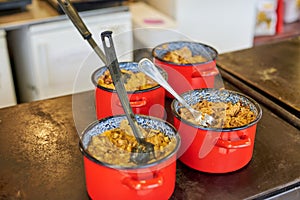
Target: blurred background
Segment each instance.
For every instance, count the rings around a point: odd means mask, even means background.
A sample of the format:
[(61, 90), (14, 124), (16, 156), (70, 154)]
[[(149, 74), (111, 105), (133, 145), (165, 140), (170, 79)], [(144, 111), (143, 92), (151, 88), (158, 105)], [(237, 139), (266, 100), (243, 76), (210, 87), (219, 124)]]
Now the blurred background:
[[(300, 0), (250, 0), (246, 1), (234, 0), (223, 1), (219, 0), (128, 0), (72, 0), (73, 4), (77, 9), (95, 38), (101, 44), (99, 35), (102, 31), (109, 30), (113, 31), (116, 49), (120, 61), (138, 60), (146, 56), (151, 57), (151, 49), (160, 43), (175, 40), (192, 40), (207, 44), (215, 48), (219, 54), (249, 48), (254, 46), (281, 40), (296, 35), (300, 35)], [(93, 55), (93, 51), (64, 14), (55, 0), (0, 0), (0, 107), (6, 107), (22, 103), (56, 97), (93, 89), (93, 85), (90, 76), (95, 69), (105, 65)]]

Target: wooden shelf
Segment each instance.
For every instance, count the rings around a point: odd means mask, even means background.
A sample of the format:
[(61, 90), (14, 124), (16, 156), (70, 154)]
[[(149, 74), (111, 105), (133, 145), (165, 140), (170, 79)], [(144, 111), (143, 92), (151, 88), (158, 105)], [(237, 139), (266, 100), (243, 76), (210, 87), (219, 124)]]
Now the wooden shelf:
[(258, 36), (254, 38), (254, 46), (255, 46), (267, 43), (275, 42), (287, 39), (288, 38), (289, 38), (300, 35), (300, 22), (299, 20), (293, 23), (284, 24), (283, 31), (280, 33), (275, 34), (277, 35), (267, 36)]

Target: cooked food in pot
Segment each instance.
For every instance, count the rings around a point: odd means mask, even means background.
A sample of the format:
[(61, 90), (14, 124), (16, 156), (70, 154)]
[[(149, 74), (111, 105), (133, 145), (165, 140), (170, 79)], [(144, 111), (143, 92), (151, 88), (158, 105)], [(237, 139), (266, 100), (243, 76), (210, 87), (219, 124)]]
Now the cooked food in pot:
[[(155, 81), (150, 78), (143, 73), (141, 72), (137, 72), (135, 73), (132, 71), (121, 69), (121, 72), (124, 77), (125, 75), (124, 81), (125, 85), (125, 89), (128, 91), (142, 90), (154, 87), (158, 85)], [(104, 74), (99, 77), (98, 81), (98, 85), (99, 85), (103, 87), (111, 89), (115, 89), (109, 70), (108, 70), (104, 72)]]
[(171, 62), (178, 64), (190, 64), (204, 62), (208, 61), (206, 58), (200, 55), (192, 55), (192, 51), (187, 47), (184, 47), (180, 49), (167, 52), (163, 58), (163, 60)]
[[(136, 164), (130, 161), (130, 157), (132, 149), (136, 147), (138, 144), (135, 138), (129, 125), (127, 120), (123, 120), (118, 128), (106, 131), (101, 134), (93, 136), (88, 146), (87, 151), (94, 157), (98, 160), (109, 164), (127, 167), (135, 166)], [(149, 161), (148, 163), (152, 163), (165, 157), (169, 154), (174, 150), (176, 146), (176, 142), (175, 138), (171, 138), (165, 135), (161, 132), (157, 130), (152, 129), (146, 130), (140, 127), (142, 133), (146, 139), (147, 142), (151, 142), (154, 146), (155, 159)]]
[[(203, 100), (203, 101), (193, 105), (192, 106), (195, 110), (199, 110), (200, 111), (204, 114), (205, 113), (212, 116), (215, 120), (214, 121), (209, 127), (214, 128), (229, 128), (240, 127), (246, 125), (250, 123), (256, 119), (256, 116), (253, 111), (252, 112), (248, 106), (243, 106), (241, 102), (237, 102), (236, 104), (232, 104), (232, 102), (210, 102), (206, 100)], [(179, 112), (181, 117), (193, 123), (197, 124), (197, 123), (191, 113), (185, 108), (180, 108)]]

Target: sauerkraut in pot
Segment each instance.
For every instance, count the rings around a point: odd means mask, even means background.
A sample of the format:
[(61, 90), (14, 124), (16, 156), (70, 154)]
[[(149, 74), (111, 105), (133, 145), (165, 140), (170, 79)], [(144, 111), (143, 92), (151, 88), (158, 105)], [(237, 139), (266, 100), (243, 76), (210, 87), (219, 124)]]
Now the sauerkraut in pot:
[(193, 55), (191, 50), (187, 47), (183, 47), (183, 48), (167, 52), (162, 59), (169, 62), (172, 62), (178, 64), (191, 64), (196, 63), (207, 62), (208, 60), (204, 57), (200, 55)]
[[(155, 81), (144, 74), (145, 73), (139, 72), (135, 72), (128, 70), (121, 69), (121, 72), (124, 77), (125, 90), (130, 91), (141, 90), (150, 88), (154, 87), (158, 85)], [(115, 89), (109, 70), (106, 70), (103, 75), (100, 76), (98, 80), (98, 85), (110, 89)]]
[[(241, 102), (238, 102), (234, 104), (231, 102), (210, 102), (206, 100), (205, 100), (191, 106), (196, 110), (200, 111), (204, 114), (205, 113), (213, 117), (214, 119), (213, 123), (209, 126), (207, 127), (216, 128), (231, 128), (240, 127), (246, 125), (250, 123), (256, 119), (256, 115), (255, 114), (248, 106), (244, 106)], [(195, 124), (197, 124), (197, 123), (192, 115), (185, 107), (179, 109), (179, 113), (182, 118)]]
[[(130, 161), (131, 152), (138, 144), (135, 138), (129, 125), (127, 120), (123, 120), (121, 123), (119, 128), (112, 129), (104, 132), (100, 134), (93, 136), (87, 148), (87, 150), (93, 157), (102, 162), (107, 163), (112, 165), (116, 165), (126, 167), (136, 166), (136, 164)], [(145, 138), (146, 141), (154, 144), (154, 149), (155, 159), (150, 160), (148, 163), (152, 163), (165, 157), (171, 153), (175, 149), (176, 145), (176, 139), (165, 135), (161, 132), (157, 130), (151, 129), (144, 129), (140, 127), (140, 129)]]

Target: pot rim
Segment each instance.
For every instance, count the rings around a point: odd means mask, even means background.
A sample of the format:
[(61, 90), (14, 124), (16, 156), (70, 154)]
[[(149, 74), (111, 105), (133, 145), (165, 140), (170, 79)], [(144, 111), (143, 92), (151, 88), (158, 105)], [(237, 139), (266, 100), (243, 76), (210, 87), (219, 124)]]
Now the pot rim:
[[(255, 100), (248, 96), (242, 93), (236, 91), (224, 89), (224, 90), (237, 95), (242, 96), (246, 98), (252, 103), (253, 103), (256, 108), (258, 113), (255, 120), (251, 122), (248, 124), (242, 126), (230, 128), (220, 128), (206, 127), (199, 125), (193, 123), (187, 120), (182, 118), (177, 111), (176, 111), (174, 106), (175, 102), (179, 102), (175, 99), (173, 100), (171, 104), (171, 110), (173, 115), (180, 121), (188, 125), (198, 129), (210, 131), (223, 132), (229, 132), (233, 131), (242, 130), (250, 127), (258, 123), (262, 116), (262, 110), (260, 106)], [(198, 89), (190, 90), (186, 92), (185, 92), (180, 95), (181, 97), (191, 92), (192, 91), (213, 90), (218, 90), (220, 89), (208, 88), (202, 88)]]
[(175, 156), (179, 149), (181, 143), (181, 139), (179, 134), (177, 130), (173, 125), (168, 122), (156, 117), (139, 114), (137, 116), (144, 117), (160, 121), (166, 123), (175, 133), (176, 145), (172, 152), (170, 153), (166, 156), (161, 159), (151, 163), (143, 165), (138, 165), (129, 167), (111, 164), (103, 162), (97, 159), (85, 150), (82, 141), (83, 135), (101, 121), (104, 121), (114, 117), (126, 116), (123, 114), (119, 115), (116, 115), (107, 117), (93, 122), (84, 129), (80, 138), (79, 143), (79, 149), (82, 154), (87, 158), (97, 164), (99, 164), (103, 166), (115, 169), (124, 170), (128, 170), (143, 169), (152, 167), (164, 162), (164, 161), (168, 160), (174, 156)]
[[(106, 87), (97, 84), (99, 83), (95, 80), (95, 79), (98, 72), (104, 68), (108, 69), (107, 65), (103, 66), (94, 71), (91, 76), (91, 80), (94, 85), (95, 86), (100, 89), (113, 93), (117, 93), (115, 89), (106, 88)], [(137, 90), (130, 91), (126, 91), (128, 95), (129, 94), (133, 94), (146, 92), (158, 89), (159, 88), (161, 88), (161, 86), (162, 85), (158, 84), (157, 85), (150, 88)], [(168, 75), (161, 67), (155, 66), (164, 72), (164, 74), (163, 75), (166, 80), (168, 79)], [(124, 62), (119, 62), (119, 64), (127, 64), (125, 63), (139, 64), (136, 62), (126, 61)]]
[[(218, 51), (214, 48), (206, 44), (198, 42), (191, 41), (187, 41), (181, 40), (183, 41), (175, 41), (167, 42), (160, 44), (156, 46), (152, 49), (152, 56), (156, 59), (164, 63), (180, 67), (186, 67), (200, 65), (206, 64), (215, 61), (218, 56)], [(180, 64), (169, 61), (166, 61), (156, 55), (155, 51), (157, 48), (161, 48), (164, 45), (170, 44), (171, 43), (185, 43), (196, 44), (200, 44), (200, 45), (210, 49), (215, 53), (215, 56), (212, 56), (214, 57), (205, 62), (190, 63), (186, 64)]]

